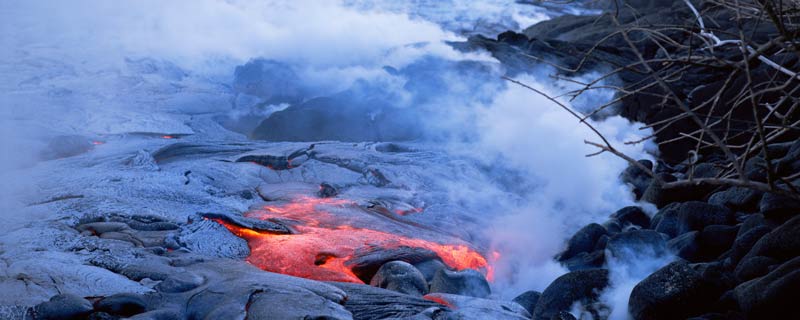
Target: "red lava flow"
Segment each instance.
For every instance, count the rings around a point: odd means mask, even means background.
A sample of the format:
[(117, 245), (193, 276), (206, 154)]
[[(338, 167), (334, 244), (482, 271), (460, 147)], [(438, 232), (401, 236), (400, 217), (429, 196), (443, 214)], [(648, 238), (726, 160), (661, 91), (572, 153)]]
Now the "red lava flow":
[[(251, 251), (247, 261), (263, 270), (317, 280), (363, 283), (346, 264), (359, 249), (380, 248), (390, 249), (402, 247), (423, 248), (433, 251), (450, 267), (457, 270), (472, 269), (483, 271), (491, 282), (493, 275), (493, 270), (487, 258), (465, 244), (452, 245), (412, 238), (387, 232), (339, 224), (327, 208), (357, 206), (352, 201), (330, 198), (298, 197), (294, 201), (281, 205), (266, 205), (263, 209), (247, 212), (245, 216), (264, 220), (272, 218), (297, 222), (292, 226), (296, 234), (282, 234), (262, 233), (221, 221), (217, 221), (238, 236), (248, 241)], [(492, 259), (498, 257), (494, 252)]]

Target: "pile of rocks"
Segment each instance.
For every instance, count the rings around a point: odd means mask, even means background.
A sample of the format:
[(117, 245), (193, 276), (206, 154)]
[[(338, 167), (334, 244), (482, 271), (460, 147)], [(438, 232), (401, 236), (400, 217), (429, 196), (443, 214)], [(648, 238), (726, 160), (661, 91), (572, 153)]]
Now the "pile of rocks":
[[(660, 208), (651, 219), (640, 207), (626, 207), (612, 214), (604, 224), (588, 224), (573, 235), (557, 259), (572, 271), (558, 279), (543, 292), (539, 301), (531, 306), (534, 319), (549, 319), (569, 310), (576, 300), (602, 318), (604, 306), (598, 304), (598, 293), (608, 286), (608, 258), (625, 261), (628, 255), (644, 252), (653, 257), (675, 255), (674, 261), (656, 271), (637, 284), (630, 295), (629, 312), (636, 319), (675, 319), (679, 318), (712, 319), (756, 319), (783, 316), (799, 316), (800, 312), (791, 302), (793, 293), (800, 285), (800, 202), (787, 197), (740, 187), (696, 187), (691, 190), (661, 190), (649, 179), (642, 177), (637, 166), (631, 166), (620, 177), (635, 188), (643, 199), (657, 204)], [(795, 165), (800, 161), (800, 141), (792, 143), (771, 145), (776, 165), (790, 166), (797, 172)], [(668, 167), (662, 165), (659, 174), (677, 179), (686, 176), (689, 166)], [(695, 166), (695, 172), (713, 171), (714, 162), (703, 162)]]

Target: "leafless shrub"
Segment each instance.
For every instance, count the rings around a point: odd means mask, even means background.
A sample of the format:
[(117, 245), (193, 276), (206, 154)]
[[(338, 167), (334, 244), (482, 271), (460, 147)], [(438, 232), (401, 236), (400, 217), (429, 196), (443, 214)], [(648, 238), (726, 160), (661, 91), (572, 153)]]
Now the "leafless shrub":
[[(581, 114), (572, 110), (557, 99), (511, 78), (505, 79), (534, 91), (557, 103), (591, 129), (601, 141), (585, 141), (599, 150), (590, 157), (608, 151), (645, 171), (664, 189), (701, 185), (744, 187), (800, 199), (800, 193), (792, 182), (800, 178), (799, 172), (780, 172), (773, 166), (768, 147), (772, 143), (796, 139), (800, 130), (800, 70), (793, 70), (800, 56), (800, 0), (707, 0), (699, 9), (693, 3), (699, 0), (682, 0), (695, 18), (683, 25), (644, 26), (633, 23), (622, 24), (616, 19), (620, 11), (607, 13), (617, 28), (586, 51), (577, 67), (570, 68), (550, 63), (560, 71), (569, 74), (580, 72), (589, 58), (594, 56), (596, 49), (612, 37), (621, 37), (634, 57), (631, 63), (620, 66), (590, 82), (571, 81), (579, 84), (582, 88), (562, 94), (573, 99), (590, 90), (609, 87), (602, 81), (623, 72), (633, 72), (642, 75), (642, 81), (615, 87), (618, 96), (609, 103), (597, 106), (592, 112)], [(659, 107), (676, 109), (672, 116), (652, 121), (643, 128), (653, 128), (654, 134), (644, 139), (625, 143), (636, 144), (656, 137), (665, 130), (675, 130), (678, 123), (690, 122), (695, 129), (685, 132), (679, 129), (675, 137), (658, 141), (662, 148), (679, 142), (693, 147), (687, 151), (685, 164), (692, 167), (684, 180), (664, 182), (654, 172), (618, 150), (586, 121), (612, 105), (637, 95), (648, 95), (660, 101)], [(724, 75), (715, 93), (695, 101), (677, 91), (675, 83), (697, 68), (707, 68)], [(694, 178), (694, 167), (698, 154), (720, 153), (725, 159), (716, 163), (723, 168), (716, 177)], [(746, 171), (746, 162), (754, 157), (762, 157), (767, 179), (752, 179)], [(642, 42), (654, 43), (659, 54), (643, 54)], [(531, 59), (545, 61), (531, 54), (522, 54)], [(681, 34), (684, 39), (676, 39), (675, 34)]]

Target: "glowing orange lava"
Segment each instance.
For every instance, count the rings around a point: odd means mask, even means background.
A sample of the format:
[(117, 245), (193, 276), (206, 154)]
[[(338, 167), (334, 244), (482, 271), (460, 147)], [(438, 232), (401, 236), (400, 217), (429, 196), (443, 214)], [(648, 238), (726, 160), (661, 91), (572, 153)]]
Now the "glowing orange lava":
[(341, 199), (301, 197), (291, 202), (278, 206), (264, 206), (262, 210), (249, 211), (245, 216), (260, 219), (274, 219), (290, 225), (296, 234), (281, 234), (261, 233), (217, 220), (234, 234), (248, 241), (251, 251), (247, 261), (263, 270), (323, 281), (363, 282), (353, 272), (348, 262), (360, 252), (364, 252), (374, 248), (393, 249), (402, 247), (421, 248), (427, 249), (437, 254), (445, 264), (456, 270), (475, 269), (486, 273), (489, 280), (493, 277), (492, 269), (486, 258), (465, 244), (442, 244), (426, 240), (413, 238), (378, 230), (354, 227), (342, 224), (343, 218), (330, 212), (335, 209), (345, 213), (360, 212), (358, 207), (351, 201)]
[(163, 135), (162, 138), (165, 139), (174, 139), (174, 136), (168, 135)]

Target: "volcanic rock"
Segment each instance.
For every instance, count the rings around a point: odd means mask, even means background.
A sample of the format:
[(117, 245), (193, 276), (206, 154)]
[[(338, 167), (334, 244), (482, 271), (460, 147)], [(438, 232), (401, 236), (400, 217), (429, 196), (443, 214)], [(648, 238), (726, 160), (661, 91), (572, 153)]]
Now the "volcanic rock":
[(634, 261), (642, 256), (653, 257), (664, 256), (667, 252), (667, 245), (663, 235), (652, 230), (633, 230), (631, 231), (623, 232), (613, 236), (609, 240), (606, 249), (617, 259), (624, 261)]
[(156, 285), (154, 288), (160, 292), (169, 293), (176, 293), (189, 291), (198, 287), (204, 283), (204, 279), (198, 275), (186, 272), (182, 272), (171, 275)]
[(570, 313), (566, 311), (561, 311), (559, 312), (550, 319), (553, 320), (577, 320), (577, 318), (573, 315)]
[[(734, 264), (738, 263), (752, 248), (759, 239), (771, 231), (769, 227), (762, 225), (758, 225), (758, 226), (751, 228), (745, 232), (739, 231), (731, 248), (731, 259)], [(741, 229), (745, 229), (743, 225)]]
[(530, 319), (530, 314), (522, 307), (514, 302), (502, 301), (442, 293), (431, 293), (423, 298), (448, 306), (454, 313), (448, 314), (446, 319), (483, 320), (481, 319), (515, 320)]
[(673, 203), (661, 209), (653, 219), (651, 224), (656, 231), (666, 234), (672, 238), (689, 231), (695, 230), (700, 231), (707, 225), (722, 224), (732, 224), (734, 221), (734, 213), (727, 208), (702, 202), (694, 201), (680, 203)]
[[(637, 200), (640, 199), (652, 181), (652, 177), (639, 167), (634, 165), (630, 165), (621, 173), (620, 178), (622, 182), (629, 184), (633, 187), (633, 191)], [(653, 169), (653, 163), (649, 160), (639, 160), (638, 162), (651, 170)]]
[(700, 260), (699, 256), (700, 246), (697, 240), (700, 231), (692, 231), (680, 235), (674, 238), (669, 240), (667, 244), (671, 251), (677, 256), (690, 262), (696, 262)]
[(92, 303), (83, 298), (70, 294), (62, 294), (51, 297), (49, 301), (43, 302), (35, 306), (32, 311), (34, 319), (53, 320), (77, 320), (86, 317), (93, 309)]
[(687, 262), (679, 261), (665, 266), (652, 274), (635, 286), (630, 296), (629, 305), (629, 310), (634, 319), (678, 319), (700, 314), (712, 303), (717, 300), (721, 292), (712, 284), (704, 280), (700, 273), (691, 268)]
[(582, 252), (589, 252), (594, 249), (596, 243), (600, 237), (607, 234), (607, 230), (602, 226), (596, 223), (592, 223), (582, 228), (573, 235), (568, 242), (566, 250), (558, 256), (558, 260), (563, 262)]
[(611, 217), (616, 219), (623, 225), (634, 225), (643, 228), (649, 228), (651, 223), (651, 219), (641, 208), (637, 206), (628, 206), (630, 207), (625, 207), (612, 214)]
[(127, 317), (144, 312), (147, 307), (147, 303), (142, 296), (135, 294), (121, 293), (104, 298), (97, 302), (96, 301), (95, 308), (96, 310), (119, 316)]
[(755, 256), (743, 259), (739, 262), (734, 271), (736, 278), (740, 281), (747, 281), (764, 275), (768, 273), (771, 267), (780, 263), (780, 261), (771, 257), (761, 256)]
[(530, 290), (532, 291), (527, 291), (514, 298), (512, 301), (517, 303), (525, 308), (528, 312), (532, 314), (540, 297), (541, 297), (541, 292)]
[(760, 238), (753, 246), (746, 256), (741, 261), (745, 261), (749, 258), (760, 256), (770, 257), (781, 261), (785, 261), (795, 257), (800, 256), (800, 237), (797, 236), (800, 234), (800, 216), (796, 216), (774, 230)]
[(589, 269), (600, 268), (605, 262), (605, 254), (604, 249), (596, 249), (595, 251), (589, 252), (581, 252), (569, 259), (560, 262), (564, 265), (568, 270), (573, 271)]
[(198, 215), (204, 219), (218, 219), (228, 223), (234, 224), (234, 225), (260, 232), (264, 232), (276, 234), (290, 234), (293, 232), (287, 226), (273, 221), (248, 218), (233, 214), (215, 213), (200, 213)]
[(318, 196), (322, 198), (328, 198), (336, 196), (338, 193), (338, 189), (332, 185), (324, 182), (320, 184), (320, 188), (318, 192)]
[(758, 211), (758, 205), (763, 193), (759, 191), (747, 188), (739, 187), (731, 187), (726, 190), (714, 193), (710, 197), (708, 201), (710, 204), (724, 206), (732, 210), (736, 211), (753, 212)]
[(372, 278), (383, 264), (392, 261), (403, 261), (412, 264), (432, 260), (439, 259), (435, 252), (422, 248), (404, 247), (394, 248), (373, 248), (368, 250), (357, 252), (354, 257), (347, 261), (346, 265), (353, 271), (353, 273), (366, 283), (369, 283)]
[(474, 297), (485, 298), (491, 294), (491, 290), (487, 281), (481, 273), (471, 269), (467, 269), (460, 271), (452, 271), (444, 269), (440, 269), (434, 276), (430, 284), (430, 293), (448, 293)]
[(698, 236), (698, 241), (702, 251), (701, 254), (704, 261), (716, 259), (718, 257), (724, 252), (730, 249), (737, 236), (739, 228), (738, 226), (716, 225), (709, 225), (702, 230)]
[(430, 283), (435, 275), (441, 269), (447, 269), (447, 267), (441, 260), (437, 259), (430, 259), (417, 263), (413, 263), (413, 266), (420, 271), (423, 275), (427, 283)]
[(444, 308), (440, 304), (414, 296), (403, 294), (397, 292), (365, 285), (348, 283), (334, 282), (329, 282), (330, 285), (337, 287), (345, 292), (347, 296), (344, 306), (348, 311), (352, 313), (354, 319), (379, 319), (411, 317), (427, 311), (428, 309), (435, 308), (437, 314), (442, 312)]
[(786, 152), (786, 154), (780, 159), (777, 162), (776, 170), (778, 174), (783, 176), (798, 172), (800, 171), (800, 140), (794, 142)]
[(246, 240), (234, 235), (226, 228), (220, 224), (210, 220), (201, 219), (185, 225), (181, 229), (176, 239), (179, 245), (191, 251), (213, 257), (222, 257), (236, 259), (243, 259), (250, 255), (250, 251)]
[(590, 269), (586, 270), (574, 271), (561, 276), (551, 283), (544, 291), (539, 299), (533, 314), (533, 319), (538, 320), (548, 320), (552, 318), (562, 311), (568, 311), (577, 300), (583, 304), (588, 304), (597, 299), (601, 291), (608, 285), (609, 277), (609, 272), (605, 269)]
[(420, 297), (428, 293), (428, 286), (423, 274), (412, 265), (406, 262), (400, 261), (393, 261), (383, 264), (371, 280), (369, 285), (402, 293)]
[(797, 306), (796, 299), (796, 292), (800, 285), (800, 256), (784, 263), (765, 276), (741, 284), (734, 289), (735, 298), (740, 308), (753, 319), (784, 318), (800, 318), (800, 310)]
[(769, 193), (765, 193), (759, 204), (760, 212), (766, 217), (764, 218), (779, 220), (785, 220), (794, 216), (800, 214), (800, 201), (786, 196)]

